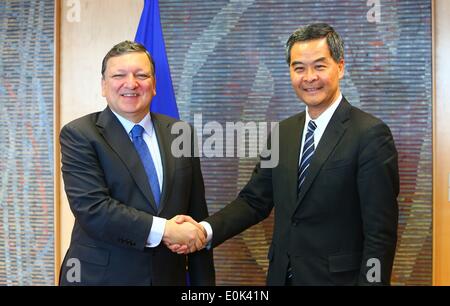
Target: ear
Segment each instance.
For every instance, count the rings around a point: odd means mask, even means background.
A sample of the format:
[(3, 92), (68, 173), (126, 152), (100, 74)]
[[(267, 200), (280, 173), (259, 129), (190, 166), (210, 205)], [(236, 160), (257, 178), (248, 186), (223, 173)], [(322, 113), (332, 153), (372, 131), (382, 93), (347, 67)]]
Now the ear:
[(338, 67), (339, 77), (340, 81), (344, 76), (345, 68), (345, 63), (344, 59), (341, 59), (338, 63)]
[(153, 96), (157, 95), (156, 94), (156, 79), (154, 76), (151, 78), (152, 84), (153, 82), (152, 86)]

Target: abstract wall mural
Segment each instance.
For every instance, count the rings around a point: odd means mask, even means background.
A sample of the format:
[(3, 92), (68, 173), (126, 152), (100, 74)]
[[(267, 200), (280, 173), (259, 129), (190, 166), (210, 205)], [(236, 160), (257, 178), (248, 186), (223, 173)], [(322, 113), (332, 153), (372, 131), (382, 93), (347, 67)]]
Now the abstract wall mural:
[(0, 285), (51, 285), (54, 281), (54, 269), (53, 200), (54, 196), (53, 187), (54, 174), (53, 161), (53, 117), (54, 1), (50, 0), (39, 1), (9, 0), (0, 2), (0, 177)]

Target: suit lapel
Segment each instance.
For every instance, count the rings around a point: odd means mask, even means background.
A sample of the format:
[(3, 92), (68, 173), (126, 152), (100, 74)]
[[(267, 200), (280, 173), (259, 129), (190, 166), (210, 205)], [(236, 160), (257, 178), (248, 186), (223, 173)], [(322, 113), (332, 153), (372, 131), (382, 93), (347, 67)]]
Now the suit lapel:
[(298, 207), (302, 201), (305, 195), (310, 188), (323, 165), (327, 160), (333, 150), (339, 142), (344, 134), (346, 129), (345, 121), (347, 121), (349, 117), (349, 112), (351, 107), (344, 97), (336, 110), (326, 128), (316, 149), (308, 170), (308, 173), (302, 186), (299, 193), (296, 206)]
[[(148, 201), (155, 212), (157, 211), (156, 205), (149, 185), (147, 176), (139, 157), (129, 137), (121, 124), (109, 108), (108, 106), (99, 116), (97, 123), (100, 132), (111, 147), (121, 159), (129, 171), (135, 182)], [(148, 211), (149, 206), (142, 207)]]
[[(295, 203), (297, 198), (298, 170), (298, 168), (300, 149), (303, 129), (306, 117), (303, 111), (296, 119), (292, 121), (292, 124), (286, 127), (288, 139), (286, 141), (286, 145), (283, 147), (285, 151), (280, 154), (286, 154), (284, 159), (280, 157), (280, 161), (285, 160), (288, 161), (285, 168), (287, 171), (286, 188), (285, 192), (288, 193), (291, 200), (286, 203)], [(292, 210), (296, 208), (289, 204)], [(284, 137), (281, 134), (280, 137)]]
[(171, 153), (171, 143), (172, 135), (170, 132), (170, 123), (162, 121), (160, 116), (157, 114), (151, 113), (152, 120), (158, 141), (161, 157), (163, 169), (163, 185), (161, 194), (161, 198), (158, 213), (162, 211), (167, 201), (168, 195), (171, 189), (171, 185), (173, 182), (175, 167), (175, 161)]

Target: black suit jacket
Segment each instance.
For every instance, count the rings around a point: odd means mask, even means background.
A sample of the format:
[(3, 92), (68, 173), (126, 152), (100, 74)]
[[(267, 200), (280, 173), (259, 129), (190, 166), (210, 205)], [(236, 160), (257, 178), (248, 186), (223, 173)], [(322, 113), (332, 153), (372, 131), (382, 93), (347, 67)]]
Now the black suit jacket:
[[(172, 140), (178, 135), (171, 135), (171, 127), (177, 121), (161, 114), (151, 114), (161, 154), (164, 176), (159, 210), (156, 207), (146, 174), (139, 157), (129, 137), (121, 124), (108, 107), (104, 111), (88, 115), (73, 121), (61, 129), (60, 139), (62, 156), (62, 170), (65, 188), (75, 220), (70, 246), (61, 268), (60, 283), (64, 285), (186, 285), (186, 265), (188, 268), (191, 285), (215, 285), (215, 279), (212, 252), (204, 250), (188, 256), (174, 254), (162, 243), (156, 248), (145, 248), (154, 215), (169, 219), (178, 214), (187, 214), (196, 219), (203, 219), (208, 216), (204, 192), (204, 186), (199, 159), (194, 157), (185, 157), (175, 158), (171, 153)], [(67, 273), (74, 273), (72, 262), (67, 261), (72, 258), (78, 259), (81, 264), (81, 283), (68, 282)]]
[[(297, 173), (302, 131), (305, 121), (304, 111), (279, 123), (279, 164), (273, 169), (264, 169), (257, 165), (250, 180), (236, 199), (222, 210), (207, 219), (213, 230), (212, 247), (219, 244), (268, 216), (274, 206), (275, 210), (273, 237), (268, 256), (270, 262), (267, 278), (268, 285), (285, 285), (287, 267), (290, 260), (294, 275), (293, 285), (316, 285), (389, 284), (397, 240), (398, 207), (396, 199), (399, 191), (397, 153), (390, 130), (382, 121), (350, 105), (344, 98), (333, 115), (315, 151), (304, 184), (297, 195)], [(370, 280), (381, 280), (374, 283), (368, 282), (367, 273)]]

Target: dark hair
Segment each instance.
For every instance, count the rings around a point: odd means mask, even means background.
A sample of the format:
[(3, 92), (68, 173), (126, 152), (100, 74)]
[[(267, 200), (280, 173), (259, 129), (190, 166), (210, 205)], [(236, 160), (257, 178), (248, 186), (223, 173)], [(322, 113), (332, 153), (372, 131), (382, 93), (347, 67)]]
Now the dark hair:
[(101, 73), (103, 78), (105, 72), (107, 63), (110, 58), (119, 56), (125, 54), (135, 52), (141, 52), (145, 53), (148, 57), (150, 61), (152, 68), (152, 74), (155, 75), (155, 65), (154, 61), (152, 57), (145, 47), (141, 44), (136, 42), (128, 41), (128, 40), (119, 43), (112, 47), (110, 51), (107, 53), (103, 59)]
[(293, 32), (289, 38), (286, 43), (286, 60), (289, 66), (291, 57), (291, 51), (292, 47), (295, 43), (317, 39), (326, 38), (327, 44), (330, 51), (331, 56), (337, 64), (344, 56), (344, 49), (343, 42), (339, 34), (335, 31), (333, 27), (325, 23), (313, 23), (300, 28)]

